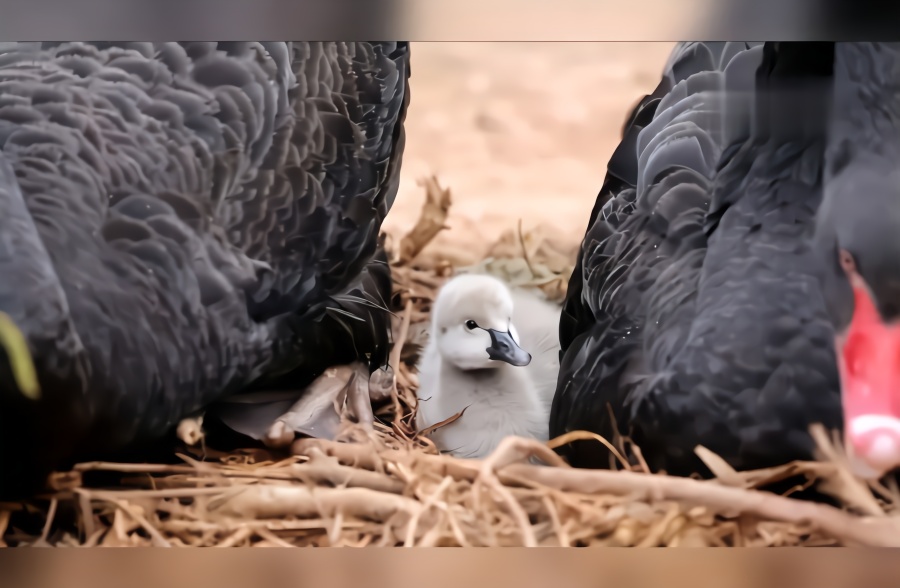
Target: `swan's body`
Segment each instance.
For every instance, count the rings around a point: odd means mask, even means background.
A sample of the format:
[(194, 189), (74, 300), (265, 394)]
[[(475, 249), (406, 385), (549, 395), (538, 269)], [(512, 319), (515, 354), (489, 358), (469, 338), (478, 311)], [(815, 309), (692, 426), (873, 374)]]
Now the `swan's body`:
[(299, 395), (308, 383), (332, 365), (360, 364), (364, 376), (386, 362), (390, 339), (384, 303), (390, 296), (390, 273), (378, 242), (379, 229), (397, 191), (408, 93), (408, 45), (404, 43), (205, 42), (171, 43), (75, 43), (3, 43), (0, 49), (0, 308), (18, 328), (33, 358), (42, 392), (37, 400), (26, 398), (10, 376), (16, 365), (0, 353), (0, 494), (21, 493), (41, 483), (43, 474), (74, 459), (130, 453), (139, 445), (155, 446), (183, 420), (234, 392), (278, 383)]
[[(430, 436), (440, 450), (462, 457), (481, 458), (489, 454), (505, 436), (517, 436), (545, 440), (548, 436), (548, 416), (558, 372), (558, 330), (559, 310), (535, 292), (522, 289), (510, 289), (501, 281), (486, 275), (460, 275), (445, 284), (434, 303), (431, 331), (419, 365), (419, 403), (416, 425), (422, 430), (465, 411), (457, 420), (434, 431)], [(472, 320), (479, 326), (469, 329), (465, 324)], [(488, 329), (496, 331), (492, 337)]]
[[(900, 195), (895, 164), (900, 145), (900, 43), (769, 43), (754, 47), (736, 43), (688, 43), (677, 46), (658, 89), (635, 109), (607, 172), (570, 286), (561, 324), (563, 360), (551, 418), (551, 434), (587, 428), (607, 437), (620, 433), (634, 439), (651, 467), (684, 474), (705, 471), (693, 453), (698, 444), (707, 447), (738, 469), (764, 467), (814, 456), (809, 426), (817, 423), (836, 430), (844, 423), (856, 471), (873, 478), (900, 464), (900, 329), (895, 324), (900, 318)], [(587, 441), (563, 449), (575, 465), (607, 465), (608, 451)]]
[[(628, 124), (621, 147), (613, 156), (569, 289), (561, 326), (564, 354), (551, 423), (552, 436), (576, 429), (592, 430), (611, 440), (618, 433), (633, 439), (652, 468), (682, 474), (704, 471), (693, 449), (702, 444), (739, 469), (776, 465), (791, 459), (812, 458), (813, 443), (807, 431), (811, 423), (840, 427), (840, 400), (831, 333), (810, 238), (821, 196), (822, 135), (769, 134), (766, 120), (748, 115), (762, 97), (754, 92), (764, 47), (732, 43), (688, 43), (677, 46), (656, 92), (641, 102)], [(583, 441), (564, 449), (574, 465), (605, 467), (610, 455), (600, 443)], [(773, 99), (772, 104), (791, 108), (794, 122), (803, 108)], [(813, 101), (805, 109), (812, 116), (816, 111)]]

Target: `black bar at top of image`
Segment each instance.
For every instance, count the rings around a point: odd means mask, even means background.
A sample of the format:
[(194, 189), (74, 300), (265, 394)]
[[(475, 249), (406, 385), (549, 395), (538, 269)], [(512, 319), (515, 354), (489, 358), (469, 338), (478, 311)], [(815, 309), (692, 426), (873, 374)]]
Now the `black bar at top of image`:
[(629, 0), (383, 0), (0, 0), (0, 41), (81, 40), (106, 41), (331, 40), (496, 41), (671, 41), (692, 39), (765, 41), (900, 40), (900, 4), (895, 0)]

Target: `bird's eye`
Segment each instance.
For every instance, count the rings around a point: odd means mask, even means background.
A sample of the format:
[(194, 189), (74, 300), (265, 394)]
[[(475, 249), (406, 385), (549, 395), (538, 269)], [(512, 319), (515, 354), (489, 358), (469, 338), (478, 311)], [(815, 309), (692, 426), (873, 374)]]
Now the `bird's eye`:
[(848, 274), (852, 273), (856, 271), (856, 265), (855, 260), (852, 254), (842, 248), (839, 252), (839, 261), (842, 268)]
[(473, 330), (478, 327), (477, 323), (473, 320), (470, 319), (465, 322), (466, 329)]

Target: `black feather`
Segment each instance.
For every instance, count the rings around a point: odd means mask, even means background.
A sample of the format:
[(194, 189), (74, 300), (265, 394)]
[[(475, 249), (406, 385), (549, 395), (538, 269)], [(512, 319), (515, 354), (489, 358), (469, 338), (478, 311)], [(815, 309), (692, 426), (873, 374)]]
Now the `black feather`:
[[(390, 271), (378, 240), (381, 224), (397, 192), (409, 93), (409, 47), (407, 43), (79, 43), (3, 44), (0, 62), (0, 311), (8, 313), (24, 333), (34, 356), (44, 397), (30, 403), (10, 385), (8, 362), (0, 357), (0, 495), (13, 495), (33, 489), (48, 470), (87, 456), (106, 455), (149, 444), (171, 433), (179, 420), (230, 394), (279, 377), (306, 382), (334, 363), (362, 359), (374, 367), (386, 364), (390, 343), (389, 314), (383, 310), (391, 292)], [(363, 318), (341, 327), (326, 309), (336, 308)]]
[[(551, 415), (551, 436), (585, 428), (611, 439), (617, 432), (632, 437), (652, 468), (682, 474), (705, 471), (693, 450), (703, 444), (738, 468), (765, 467), (811, 456), (810, 423), (841, 426), (840, 400), (830, 328), (809, 238), (821, 196), (822, 134), (773, 129), (762, 115), (768, 108), (778, 122), (822, 119), (824, 84), (810, 86), (776, 108), (772, 92), (799, 89), (798, 78), (827, 81), (831, 71), (814, 64), (829, 62), (829, 47), (806, 45), (780, 48), (726, 44), (687, 43), (678, 46), (655, 93), (643, 100), (624, 135), (621, 148), (614, 154), (570, 283), (561, 325), (562, 356), (560, 377)], [(598, 443), (582, 441), (560, 449), (575, 466), (608, 467), (610, 453)], [(804, 64), (792, 72), (789, 63)]]

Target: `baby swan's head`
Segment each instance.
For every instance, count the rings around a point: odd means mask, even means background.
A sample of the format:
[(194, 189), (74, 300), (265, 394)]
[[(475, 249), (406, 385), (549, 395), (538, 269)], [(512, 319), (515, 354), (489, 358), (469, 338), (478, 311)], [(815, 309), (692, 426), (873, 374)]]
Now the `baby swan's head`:
[(519, 336), (512, 323), (513, 301), (508, 289), (500, 280), (486, 275), (463, 274), (450, 279), (439, 292), (432, 311), (432, 336), (436, 337), (437, 347), (443, 359), (463, 370), (489, 369), (499, 367), (501, 362), (516, 366), (527, 366), (531, 360), (531, 355), (519, 346)]

